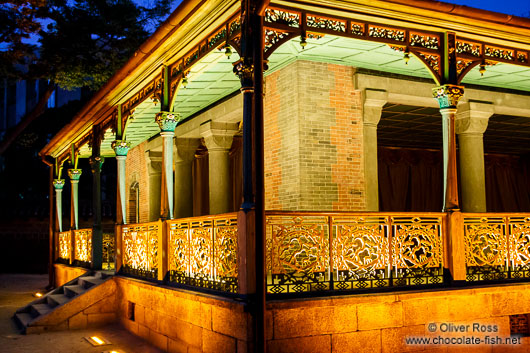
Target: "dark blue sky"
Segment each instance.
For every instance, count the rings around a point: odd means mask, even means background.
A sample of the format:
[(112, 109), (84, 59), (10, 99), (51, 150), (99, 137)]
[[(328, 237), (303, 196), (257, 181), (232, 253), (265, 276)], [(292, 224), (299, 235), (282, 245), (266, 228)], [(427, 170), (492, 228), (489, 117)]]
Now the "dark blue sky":
[(441, 0), (444, 2), (462, 5), (503, 13), (513, 15), (529, 17), (530, 15), (530, 0)]

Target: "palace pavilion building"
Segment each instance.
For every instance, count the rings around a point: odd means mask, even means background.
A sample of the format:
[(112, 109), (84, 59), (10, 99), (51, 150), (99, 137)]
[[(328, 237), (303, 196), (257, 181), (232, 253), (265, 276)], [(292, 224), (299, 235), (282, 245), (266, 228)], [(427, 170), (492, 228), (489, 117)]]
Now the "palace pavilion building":
[[(15, 314), (27, 333), (89, 327), (114, 322), (169, 352), (417, 352), (472, 348), (478, 352), (529, 351), (530, 271), (530, 20), (436, 1), (402, 0), (291, 1), (287, 0), (185, 0), (134, 56), (39, 153), (51, 170), (50, 183), (53, 211), (50, 229), (51, 280), (55, 289)], [(442, 325), (471, 325), (467, 335), (500, 337), (502, 344), (465, 346), (410, 344), (409, 337), (454, 337)], [(101, 218), (101, 179), (108, 164), (116, 164), (116, 225), (104, 231)], [(94, 216), (91, 228), (80, 228), (77, 203), (81, 189), (92, 189)], [(63, 201), (70, 199), (70, 225), (63, 224)], [(79, 160), (88, 158), (91, 169), (81, 170)], [(492, 330), (472, 330), (475, 324)]]

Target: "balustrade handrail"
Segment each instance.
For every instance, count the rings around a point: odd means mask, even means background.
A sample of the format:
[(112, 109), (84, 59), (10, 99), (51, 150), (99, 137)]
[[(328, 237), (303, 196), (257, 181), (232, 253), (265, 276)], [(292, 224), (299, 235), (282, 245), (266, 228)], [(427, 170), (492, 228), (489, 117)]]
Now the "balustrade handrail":
[(163, 244), (162, 238), (163, 232), (162, 221), (155, 221), (136, 224), (127, 224), (121, 226), (121, 244), (123, 256), (121, 270), (125, 273), (155, 279), (160, 279), (164, 268), (161, 257), (163, 253), (160, 248)]

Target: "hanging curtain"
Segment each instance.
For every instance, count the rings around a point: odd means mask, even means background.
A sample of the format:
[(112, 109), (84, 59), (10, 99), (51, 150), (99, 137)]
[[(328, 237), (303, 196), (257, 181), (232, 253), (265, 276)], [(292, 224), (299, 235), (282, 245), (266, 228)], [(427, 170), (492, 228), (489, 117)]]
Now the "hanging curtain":
[(442, 167), (442, 155), (440, 151), (417, 150), (400, 148), (380, 147), (378, 153), (379, 202), (381, 211), (391, 211), (395, 212), (402, 211), (441, 211), (442, 207), (443, 180)]
[(524, 156), (495, 154), (486, 154), (485, 159), (486, 202), (488, 212), (530, 212), (530, 159), (528, 155)]

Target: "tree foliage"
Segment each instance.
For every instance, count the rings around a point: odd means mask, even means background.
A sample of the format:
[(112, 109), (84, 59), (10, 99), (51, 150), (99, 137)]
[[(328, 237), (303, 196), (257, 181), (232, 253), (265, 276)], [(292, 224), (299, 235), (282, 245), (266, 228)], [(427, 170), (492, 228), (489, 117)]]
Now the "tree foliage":
[[(0, 21), (6, 24), (0, 31), (0, 44), (5, 50), (1, 52), (0, 70), (7, 76), (29, 79), (47, 79), (63, 88), (71, 89), (79, 87), (88, 87), (93, 90), (97, 89), (105, 83), (119, 67), (123, 65), (140, 45), (149, 36), (149, 29), (155, 28), (169, 13), (171, 0), (156, 0), (150, 7), (140, 6), (129, 0), (15, 0), (1, 3), (0, 8)], [(38, 40), (39, 45), (33, 45), (27, 41), (33, 38)], [(22, 70), (17, 70), (21, 65), (25, 64)]]

